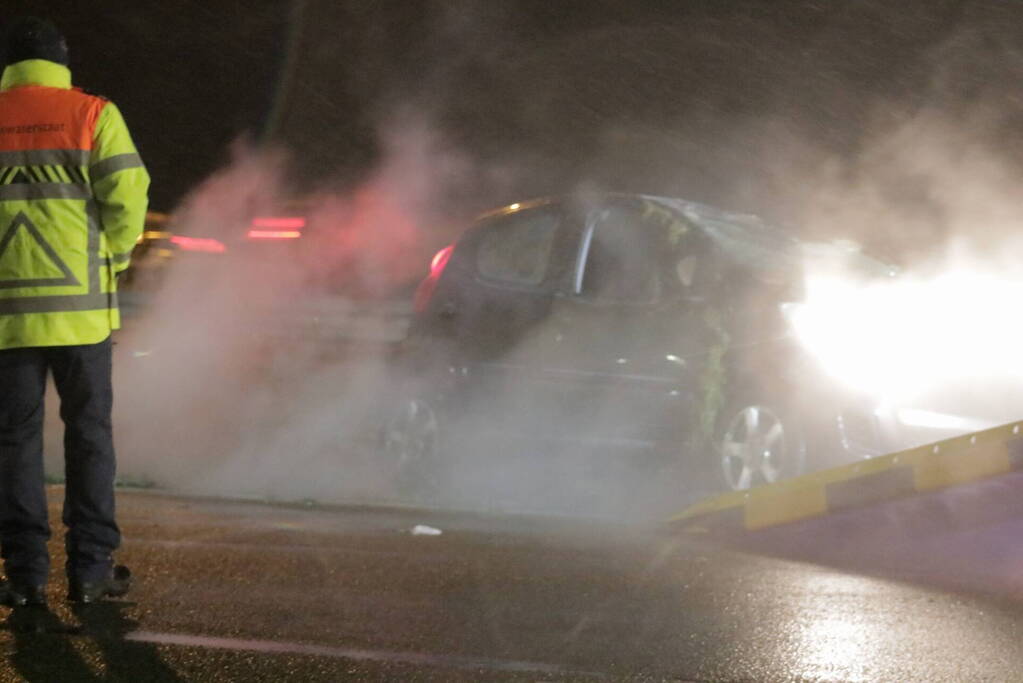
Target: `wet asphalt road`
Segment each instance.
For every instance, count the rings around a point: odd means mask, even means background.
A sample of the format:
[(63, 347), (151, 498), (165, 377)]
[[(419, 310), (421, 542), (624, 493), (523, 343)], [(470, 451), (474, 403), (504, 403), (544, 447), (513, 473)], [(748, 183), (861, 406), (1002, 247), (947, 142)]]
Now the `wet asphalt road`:
[[(2, 680), (57, 681), (336, 681), (340, 680), (495, 681), (629, 680), (732, 681), (831, 680), (854, 681), (1010, 681), (1023, 679), (1023, 603), (1018, 597), (945, 592), (921, 585), (717, 548), (704, 537), (679, 537), (662, 529), (615, 526), (601, 522), (362, 508), (309, 508), (191, 499), (137, 491), (120, 492), (120, 516), (126, 540), (118, 559), (130, 565), (139, 579), (129, 599), (72, 613), (61, 598), (65, 587), (58, 570), (51, 582), (51, 611), (8, 611), (0, 642), (5, 655)], [(440, 536), (412, 534), (416, 524), (443, 530)]]

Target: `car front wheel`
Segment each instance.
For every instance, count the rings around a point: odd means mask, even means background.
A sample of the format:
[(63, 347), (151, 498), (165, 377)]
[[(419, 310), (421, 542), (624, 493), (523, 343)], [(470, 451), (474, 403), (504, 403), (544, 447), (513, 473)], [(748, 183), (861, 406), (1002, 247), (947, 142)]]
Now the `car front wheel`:
[(716, 442), (721, 477), (728, 490), (745, 490), (757, 485), (773, 483), (785, 478), (798, 475), (804, 471), (806, 456), (805, 442), (796, 421), (785, 412), (760, 402), (743, 402), (729, 412)]

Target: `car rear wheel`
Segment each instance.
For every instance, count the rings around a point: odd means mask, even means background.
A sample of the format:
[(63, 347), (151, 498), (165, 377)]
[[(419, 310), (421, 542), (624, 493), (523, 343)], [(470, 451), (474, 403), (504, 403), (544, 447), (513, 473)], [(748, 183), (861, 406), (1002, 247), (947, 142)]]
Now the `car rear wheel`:
[(724, 484), (729, 490), (745, 490), (757, 485), (771, 483), (802, 473), (805, 467), (806, 453), (805, 442), (797, 423), (787, 413), (760, 402), (746, 402), (731, 410), (716, 443), (721, 476)]
[(399, 495), (420, 499), (434, 493), (439, 486), (441, 476), (438, 456), (440, 444), (440, 425), (437, 413), (429, 401), (421, 398), (410, 398), (403, 401), (382, 429), (382, 448), (386, 458), (393, 468), (395, 489)]

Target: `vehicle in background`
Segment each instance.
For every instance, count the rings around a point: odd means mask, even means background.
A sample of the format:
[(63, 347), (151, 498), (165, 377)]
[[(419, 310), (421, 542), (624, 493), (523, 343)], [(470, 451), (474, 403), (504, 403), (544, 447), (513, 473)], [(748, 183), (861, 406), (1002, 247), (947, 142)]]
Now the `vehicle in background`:
[(328, 259), (322, 256), (330, 251), (335, 233), (329, 226), (312, 226), (302, 211), (308, 207), (301, 201), (286, 204), (280, 212), (254, 216), (234, 229), (219, 227), (215, 237), (179, 232), (175, 217), (156, 213), (148, 214), (146, 227), (135, 248), (129, 268), (119, 278), (119, 298), (127, 322), (148, 312), (160, 298), (172, 307), (193, 304), (209, 298), (220, 298), (255, 312), (262, 309), (265, 315), (253, 333), (275, 341), (317, 344), (324, 348), (335, 342), (396, 343), (406, 336), (410, 312), (409, 295), (419, 278), (415, 273), (389, 290), (370, 291), (362, 285), (347, 258)]
[(175, 234), (170, 229), (170, 215), (150, 211), (146, 216), (145, 225), (133, 251), (129, 267), (118, 276), (118, 295), (122, 316), (129, 320), (139, 315), (146, 309), (165, 282), (174, 259), (183, 251), (191, 251), (220, 254), (227, 248), (217, 240), (191, 238)]
[(415, 314), (402, 359), (416, 379), (402, 394), (382, 431), (383, 452), (395, 468), (397, 486), (404, 494), (427, 497), (468, 477), (469, 468), (484, 467), (487, 476), (501, 477), (504, 465), (517, 469), (529, 462), (547, 477), (559, 474), (577, 480), (590, 475), (621, 478), (636, 475), (674, 489), (679, 495), (744, 489), (824, 466), (879, 455), (886, 448), (876, 400), (834, 384), (793, 335), (786, 311), (802, 299), (806, 259), (841, 260), (846, 270), (868, 280), (892, 277), (893, 268), (843, 245), (804, 243), (753, 216), (731, 213), (683, 199), (635, 195), (606, 195), (584, 201), (561, 198), (516, 203), (483, 216), (437, 254), (415, 297)]

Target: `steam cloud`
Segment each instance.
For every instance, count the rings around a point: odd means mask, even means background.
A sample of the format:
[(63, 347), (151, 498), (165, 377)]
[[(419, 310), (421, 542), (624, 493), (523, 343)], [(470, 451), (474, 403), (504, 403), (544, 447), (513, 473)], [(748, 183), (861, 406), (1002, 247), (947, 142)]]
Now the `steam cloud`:
[[(591, 187), (678, 195), (768, 215), (815, 239), (850, 239), (902, 266), (916, 298), (902, 298), (903, 314), (887, 310), (888, 319), (917, 320), (911, 331), (885, 325), (869, 306), (861, 311), (855, 327), (895, 339), (912, 333), (932, 349), (955, 329), (957, 345), (947, 353), (991, 360), (999, 350), (994, 369), (1016, 367), (1017, 329), (1006, 323), (1012, 298), (998, 305), (946, 307), (942, 286), (952, 272), (983, 276), (974, 300), (990, 303), (1020, 287), (1016, 235), (1023, 208), (1016, 200), (1017, 154), (1005, 141), (1013, 122), (1003, 97), (982, 88), (967, 102), (958, 74), (977, 72), (963, 66), (986, 33), (958, 32), (932, 49), (927, 67), (911, 73), (928, 82), (905, 101), (847, 87), (850, 79), (800, 81), (822, 65), (837, 69), (853, 48), (831, 54), (834, 41), (812, 45), (810, 65), (789, 36), (748, 18), (743, 22), (687, 22), (683, 34), (675, 27), (609, 29), (564, 42), (547, 34), (525, 51), (509, 39), (485, 60), (495, 88), (456, 88), (469, 60), (444, 65), (455, 120), (481, 115), (496, 123), (478, 136), (489, 157), (484, 164), (446, 147), (447, 130), (402, 113), (384, 126), (382, 162), (361, 184), (341, 188), (321, 187), (303, 208), (310, 231), (331, 232), (335, 238), (290, 260), (227, 259), (215, 269), (178, 262), (144, 320), (131, 322), (119, 340), (115, 411), (121, 474), (126, 480), (149, 480), (174, 489), (289, 499), (387, 496), (387, 468), (375, 459), (374, 431), (393, 380), (388, 356), (376, 350), (328, 358), (339, 346), (308, 344), (312, 334), (292, 321), (358, 317), (358, 305), (331, 307), (319, 296), (332, 287), (360, 300), (398, 300), (466, 216), (479, 209), (528, 196)], [(174, 230), (227, 241), (244, 233), (253, 215), (287, 213), (289, 158), (279, 151), (255, 150), (239, 144), (229, 167), (209, 179), (175, 212)], [(942, 404), (954, 392), (962, 412), (1001, 419), (1017, 402), (1005, 387), (977, 392), (943, 389), (940, 383), (931, 388)], [(497, 488), (536, 492), (537, 476), (512, 471)], [(861, 126), (834, 143), (827, 126), (852, 126), (835, 112), (847, 107)], [(307, 125), (296, 109), (293, 135), (326, 127)], [(1004, 39), (999, 48), (1018, 72), (1019, 57)], [(310, 107), (328, 122), (338, 115), (322, 104)], [(500, 162), (502, 155), (528, 167), (526, 174)], [(394, 329), (362, 330), (377, 340)], [(746, 89), (742, 106), (733, 106), (737, 87)], [(748, 40), (764, 48), (751, 60)], [(702, 58), (721, 49), (721, 63)], [(579, 452), (570, 461), (585, 462), (589, 452)], [(629, 490), (602, 491), (628, 499)], [(594, 62), (609, 67), (591, 76)], [(424, 111), (445, 111), (436, 101)], [(839, 304), (823, 298), (823, 311)], [(881, 343), (879, 354), (896, 350)]]
[[(391, 464), (380, 460), (375, 436), (398, 382), (383, 346), (357, 351), (343, 339), (316, 343), (307, 321), (340, 316), (351, 325), (354, 302), (317, 309), (323, 291), (377, 303), (398, 292), (397, 310), (435, 247), (450, 238), (459, 218), (444, 199), (472, 170), (466, 159), (443, 149), (427, 127), (405, 122), (390, 134), (385, 161), (368, 180), (345, 192), (316, 192), (302, 210), (311, 231), (331, 232), (333, 238), (290, 259), (226, 259), (214, 269), (183, 261), (174, 268), (141, 326), (126, 333), (118, 373), (118, 439), (123, 477), (190, 492), (329, 501), (391, 498)], [(954, 123), (930, 113), (882, 137), (855, 164), (826, 159), (817, 182), (798, 185), (807, 190), (802, 223), (805, 237), (844, 237), (917, 257), (899, 285), (904, 296), (853, 302), (815, 292), (814, 306), (875, 343), (870, 349), (875, 368), (896, 367), (908, 358), (926, 358), (958, 373), (943, 377), (936, 366), (920, 368), (931, 392), (923, 407), (948, 409), (994, 422), (1011, 419), (1011, 394), (1001, 385), (997, 399), (952, 384), (973, 377), (967, 360), (987, 361), (986, 376), (995, 381), (998, 367), (1014, 364), (1018, 329), (1005, 327), (1011, 302), (998, 297), (1019, 290), (1020, 282), (1004, 241), (992, 239), (994, 233), (1009, 235), (1019, 210), (1004, 200), (1008, 193), (1008, 164)], [(203, 184), (175, 214), (175, 227), (183, 233), (227, 240), (244, 233), (253, 214), (280, 215), (288, 197), (286, 155), (239, 146), (232, 165)], [(543, 509), (558, 501), (561, 492), (541, 487), (539, 474), (512, 466), (503, 469), (498, 480), (464, 474), (443, 497), (480, 504), (514, 495), (522, 506)], [(577, 444), (557, 454), (563, 477), (595, 468), (594, 449)], [(592, 492), (594, 507), (629, 510), (631, 502), (625, 477)], [(360, 330), (374, 341), (400, 336), (400, 316), (393, 317), (390, 329)], [(977, 286), (950, 302), (949, 277)], [(575, 512), (586, 511), (586, 501), (575, 500)], [(914, 192), (896, 190), (911, 179)], [(866, 346), (853, 350), (863, 358)]]
[[(226, 254), (179, 253), (167, 269), (167, 277), (140, 318), (129, 320), (117, 346), (115, 421), (121, 478), (129, 482), (151, 482), (170, 489), (208, 494), (253, 496), (285, 500), (335, 500), (387, 495), (386, 471), (372, 460), (376, 432), (386, 405), (382, 393), (388, 386), (387, 344), (402, 337), (410, 285), (422, 275), (443, 234), (446, 189), (468, 170), (461, 157), (445, 149), (424, 125), (405, 119), (389, 127), (384, 136), (385, 156), (375, 172), (350, 189), (321, 188), (298, 206), (289, 203), (294, 190), (288, 186), (289, 158), (279, 150), (256, 149), (240, 141), (233, 149), (233, 162), (197, 188), (173, 215), (170, 228), (183, 235), (217, 239), (229, 246)], [(244, 244), (253, 216), (305, 216), (308, 236), (291, 244)]]

